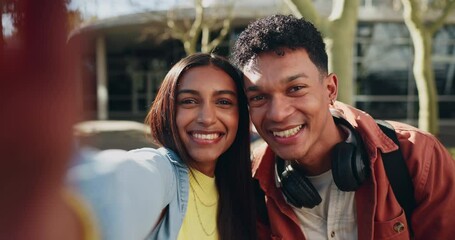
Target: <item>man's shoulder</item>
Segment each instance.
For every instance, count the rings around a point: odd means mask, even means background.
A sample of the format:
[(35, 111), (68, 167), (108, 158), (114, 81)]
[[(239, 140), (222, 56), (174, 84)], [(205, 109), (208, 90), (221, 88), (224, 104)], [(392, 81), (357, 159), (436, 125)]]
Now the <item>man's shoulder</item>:
[(385, 120), (392, 125), (400, 140), (403, 138), (411, 136), (418, 136), (425, 139), (431, 139), (431, 142), (438, 139), (433, 135), (409, 124), (402, 122), (384, 119), (376, 119), (371, 116), (366, 112), (362, 110), (341, 102), (337, 102), (337, 108), (341, 110), (348, 121), (352, 124), (360, 127), (360, 131), (364, 138), (369, 136), (365, 136), (365, 132), (372, 129), (370, 128), (378, 124), (374, 120)]
[(262, 143), (258, 145), (252, 149), (252, 154), (251, 158), (252, 164), (252, 169), (253, 177), (259, 167), (263, 162), (264, 157), (267, 156), (272, 153), (268, 146), (266, 142), (262, 142)]
[(428, 144), (439, 144), (439, 140), (433, 135), (409, 124), (403, 122), (393, 121), (385, 119), (375, 119), (370, 115), (368, 113), (354, 107), (337, 101), (336, 107), (343, 112), (343, 116), (354, 126), (362, 137), (369, 151), (376, 151), (378, 148), (382, 151), (389, 152), (397, 149), (397, 147), (392, 140), (388, 138), (384, 132), (380, 128), (376, 120), (385, 120), (392, 126), (400, 143), (400, 147), (408, 148), (419, 147)]
[(405, 145), (422, 146), (429, 147), (432, 145), (441, 144), (437, 137), (430, 133), (408, 124), (402, 122), (392, 121), (387, 121), (392, 125), (396, 133), (400, 143), (400, 147), (402, 145), (407, 146)]

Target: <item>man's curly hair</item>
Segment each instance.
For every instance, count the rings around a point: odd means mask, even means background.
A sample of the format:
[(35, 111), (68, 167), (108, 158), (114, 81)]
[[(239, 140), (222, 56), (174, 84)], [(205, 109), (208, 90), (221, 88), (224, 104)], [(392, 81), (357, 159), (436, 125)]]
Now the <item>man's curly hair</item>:
[(300, 48), (302, 48), (306, 50), (311, 60), (321, 72), (327, 73), (328, 69), (328, 65), (327, 54), (325, 50), (325, 46), (321, 34), (314, 26), (311, 22), (307, 21), (303, 18), (299, 19), (291, 15), (272, 15), (255, 21), (249, 24), (245, 30), (240, 34), (233, 49), (232, 60), (236, 66), (242, 69), (252, 60), (256, 59), (258, 55), (264, 52), (274, 51), (279, 55), (283, 55), (286, 48), (294, 50)]

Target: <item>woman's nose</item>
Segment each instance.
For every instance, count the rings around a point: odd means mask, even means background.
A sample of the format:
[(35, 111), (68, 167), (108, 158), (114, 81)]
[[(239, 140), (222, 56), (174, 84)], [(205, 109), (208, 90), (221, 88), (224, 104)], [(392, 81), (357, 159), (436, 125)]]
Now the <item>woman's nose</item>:
[(197, 122), (204, 125), (208, 125), (213, 124), (216, 120), (216, 115), (215, 106), (213, 106), (210, 104), (203, 104), (199, 112)]

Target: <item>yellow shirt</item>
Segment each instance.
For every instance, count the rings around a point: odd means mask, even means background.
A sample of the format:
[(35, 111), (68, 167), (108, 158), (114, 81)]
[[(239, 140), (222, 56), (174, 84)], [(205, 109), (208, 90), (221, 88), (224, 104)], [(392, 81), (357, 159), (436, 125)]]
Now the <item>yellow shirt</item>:
[(182, 240), (212, 240), (219, 239), (219, 235), (217, 227), (218, 191), (215, 183), (215, 179), (205, 175), (197, 170), (191, 169), (189, 176), (189, 195), (187, 209), (177, 240)]
[(101, 238), (94, 217), (90, 211), (88, 205), (84, 201), (78, 194), (78, 193), (71, 189), (64, 189), (62, 192), (62, 196), (64, 200), (69, 207), (74, 213), (80, 222), (81, 226), (82, 234), (82, 240), (100, 240)]

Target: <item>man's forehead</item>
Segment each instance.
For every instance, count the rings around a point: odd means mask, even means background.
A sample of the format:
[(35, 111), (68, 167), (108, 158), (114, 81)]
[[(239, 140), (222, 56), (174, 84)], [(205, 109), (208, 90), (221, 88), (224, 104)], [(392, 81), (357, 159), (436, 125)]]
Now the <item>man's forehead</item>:
[(258, 57), (252, 57), (245, 65), (242, 70), (244, 72), (257, 72), (259, 71), (258, 64)]
[(268, 67), (267, 66), (263, 66), (263, 61), (274, 59), (274, 60), (278, 58), (279, 59), (285, 56), (287, 51), (288, 52), (292, 52), (295, 50), (286, 49), (278, 48), (280, 49), (265, 51), (251, 57), (251, 59), (247, 62), (243, 68), (243, 71), (255, 72), (260, 73), (264, 67)]
[(267, 78), (273, 75), (273, 78), (281, 78), (282, 72), (271, 71), (271, 63), (276, 63), (275, 60), (281, 59), (284, 55), (284, 51), (276, 52), (278, 51), (266, 51), (252, 57), (245, 65), (242, 70), (243, 73), (247, 79), (254, 84), (258, 81), (263, 78)]
[(246, 85), (251, 84), (253, 84), (259, 80), (262, 76), (262, 72), (259, 66), (258, 65), (256, 60), (250, 60), (247, 65), (243, 68), (244, 81)]

